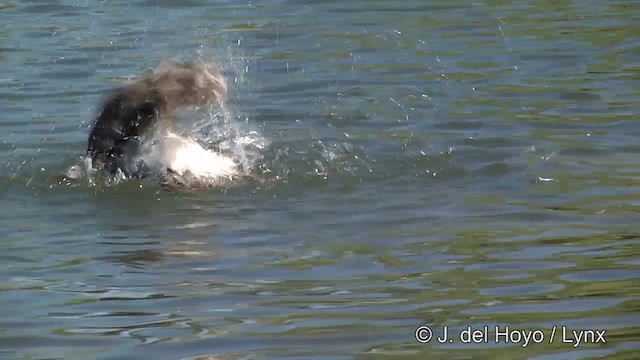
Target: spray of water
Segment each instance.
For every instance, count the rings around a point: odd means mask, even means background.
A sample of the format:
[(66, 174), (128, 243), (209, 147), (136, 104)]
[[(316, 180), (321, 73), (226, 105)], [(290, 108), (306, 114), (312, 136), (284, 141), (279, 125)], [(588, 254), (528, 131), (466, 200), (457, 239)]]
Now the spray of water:
[[(239, 179), (250, 175), (253, 168), (268, 144), (257, 127), (251, 125), (248, 117), (237, 113), (231, 101), (218, 105), (196, 109), (185, 110), (179, 113), (178, 121), (180, 131), (165, 138), (157, 138), (145, 146), (141, 157), (153, 173), (162, 177), (167, 170), (167, 165), (172, 165), (180, 172), (211, 174), (220, 177)], [(227, 79), (230, 90), (230, 99), (239, 98), (242, 93), (248, 66), (244, 57), (236, 53), (230, 47), (222, 54), (204, 56), (204, 48), (199, 50), (197, 61), (213, 62), (219, 65)], [(102, 183), (113, 184), (128, 180), (121, 172), (110, 178), (106, 178), (91, 168), (91, 160), (84, 156), (80, 161), (69, 168), (66, 177), (75, 180), (86, 179), (89, 185), (98, 185)], [(173, 58), (172, 61), (189, 61), (189, 59)]]

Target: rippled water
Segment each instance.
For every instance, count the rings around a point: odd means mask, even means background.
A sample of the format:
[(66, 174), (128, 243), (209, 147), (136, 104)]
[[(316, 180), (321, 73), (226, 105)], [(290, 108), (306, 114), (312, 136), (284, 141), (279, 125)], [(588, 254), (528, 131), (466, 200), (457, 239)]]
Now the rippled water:
[[(640, 148), (638, 144), (640, 104), (640, 3), (633, 1), (400, 1), (183, 1), (11, 1), (0, 3), (0, 358), (15, 359), (346, 359), (481, 358), (528, 359), (637, 358), (640, 350)], [(65, 179), (65, 174), (83, 155), (91, 122), (106, 91), (128, 77), (144, 73), (168, 58), (191, 59), (216, 59), (229, 78), (233, 92), (227, 116), (189, 111), (180, 116), (185, 131), (195, 131), (213, 147), (225, 146), (243, 160), (256, 180), (208, 192), (168, 192), (152, 182), (131, 181), (112, 186)], [(572, 330), (606, 330), (606, 343), (571, 345), (557, 338), (548, 343), (555, 325)], [(495, 326), (542, 331), (546, 342), (527, 345), (492, 341)], [(444, 325), (455, 342), (422, 344), (413, 339), (416, 328), (425, 325), (442, 337)], [(458, 339), (466, 328), (480, 329), (490, 327), (489, 344), (463, 344)]]

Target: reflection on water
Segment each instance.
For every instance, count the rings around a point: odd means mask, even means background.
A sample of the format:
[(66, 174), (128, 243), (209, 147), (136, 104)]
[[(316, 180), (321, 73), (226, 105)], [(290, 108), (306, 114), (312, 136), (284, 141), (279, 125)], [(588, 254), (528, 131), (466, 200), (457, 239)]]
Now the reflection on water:
[[(166, 1), (106, 2), (9, 2), (0, 6), (0, 261), (0, 358), (17, 359), (255, 359), (438, 358), (571, 359), (599, 357), (631, 360), (640, 349), (638, 222), (640, 191), (637, 135), (640, 33), (640, 5), (629, 1), (406, 2), (370, 1), (332, 2), (305, 1), (221, 2), (215, 4), (194, 0), (181, 4)], [(147, 71), (168, 58), (187, 59), (210, 58), (221, 64), (233, 90), (225, 114), (197, 111), (180, 113), (181, 128), (211, 147), (243, 156), (252, 180), (208, 192), (168, 192), (150, 181), (131, 181), (108, 187), (64, 178), (68, 169), (82, 159), (89, 127), (105, 91), (128, 78)], [(540, 330), (548, 341), (554, 328), (606, 331), (606, 343), (573, 345), (559, 340), (533, 344), (499, 342), (468, 344), (457, 341), (466, 328)], [(442, 337), (445, 325), (453, 342), (420, 344), (413, 335), (421, 325), (432, 327), (434, 337)]]

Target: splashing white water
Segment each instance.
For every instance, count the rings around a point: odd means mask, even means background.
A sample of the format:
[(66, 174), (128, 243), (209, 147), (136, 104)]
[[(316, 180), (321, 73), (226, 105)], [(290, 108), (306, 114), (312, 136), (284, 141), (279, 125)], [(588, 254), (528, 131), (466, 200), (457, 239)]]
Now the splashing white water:
[[(210, 183), (220, 183), (220, 180), (232, 180), (248, 175), (268, 144), (265, 138), (251, 126), (247, 117), (237, 118), (228, 104), (224, 103), (219, 106), (213, 106), (205, 109), (185, 110), (178, 122), (181, 129), (180, 133), (171, 133), (158, 137), (144, 145), (140, 157), (155, 176), (162, 177), (169, 173), (183, 177), (187, 176), (196, 181), (202, 181)], [(228, 76), (230, 89), (237, 97), (244, 92), (239, 87), (245, 84), (244, 76), (247, 69), (244, 58), (233, 55), (229, 48), (224, 56), (225, 61), (214, 61), (224, 72), (229, 71), (232, 75)], [(67, 172), (67, 178), (72, 179), (86, 178), (91, 186), (96, 183), (96, 171), (91, 169), (91, 160), (83, 158), (82, 162), (71, 167)], [(108, 180), (115, 183), (127, 180), (123, 175)], [(205, 59), (199, 54), (201, 60), (209, 61), (212, 59)], [(200, 110), (207, 110), (205, 114)]]
[(239, 175), (238, 163), (232, 157), (211, 151), (204, 148), (195, 140), (172, 133), (168, 134), (157, 140), (149, 152), (142, 157), (146, 164), (151, 167), (160, 171), (164, 168), (171, 172), (181, 176), (191, 176), (202, 181), (214, 181), (218, 182), (221, 178), (231, 179), (235, 176)]
[(230, 154), (234, 157), (239, 166), (239, 170), (243, 175), (247, 175), (253, 167), (260, 155), (267, 145), (266, 141), (259, 132), (251, 128), (247, 119), (244, 121), (234, 118), (231, 112), (224, 104), (219, 112), (210, 111), (207, 116), (196, 122), (191, 126), (191, 130), (187, 132), (189, 137), (196, 139), (205, 144), (207, 148), (221, 153)]

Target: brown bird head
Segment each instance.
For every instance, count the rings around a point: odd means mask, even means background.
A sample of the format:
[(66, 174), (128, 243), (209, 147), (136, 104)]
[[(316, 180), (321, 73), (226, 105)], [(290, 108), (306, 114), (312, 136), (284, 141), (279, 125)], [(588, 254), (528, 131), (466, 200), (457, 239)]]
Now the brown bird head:
[(165, 98), (169, 112), (181, 107), (202, 106), (210, 104), (221, 104), (227, 97), (227, 87), (226, 80), (215, 64), (211, 63), (200, 62), (196, 64), (189, 64), (171, 63), (163, 66), (156, 70), (151, 79), (153, 88), (158, 91)]

